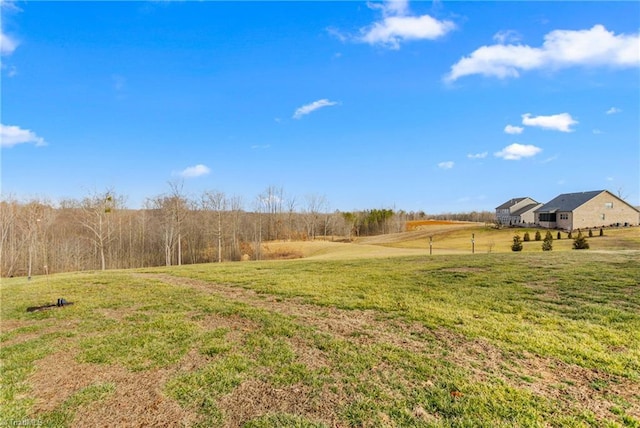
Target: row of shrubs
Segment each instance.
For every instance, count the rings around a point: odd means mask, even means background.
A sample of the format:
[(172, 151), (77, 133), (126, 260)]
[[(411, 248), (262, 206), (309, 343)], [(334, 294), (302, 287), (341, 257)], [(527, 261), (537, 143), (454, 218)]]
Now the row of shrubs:
[[(574, 239), (573, 245), (573, 249), (579, 250), (580, 249), (589, 249), (589, 245), (586, 238), (579, 229), (576, 238), (572, 238), (572, 233), (568, 232), (567, 239)], [(511, 249), (515, 252), (522, 251), (523, 247), (523, 241), (530, 241), (530, 237), (528, 232), (525, 232), (524, 237), (522, 239), (518, 233), (513, 238), (513, 242)], [(551, 231), (547, 231), (542, 243), (542, 251), (551, 251), (553, 248), (553, 237)], [(540, 231), (536, 231), (535, 238), (536, 242), (541, 240), (541, 235)], [(593, 233), (591, 229), (589, 229), (589, 237), (593, 237)], [(561, 239), (561, 232), (557, 232), (557, 239)], [(603, 236), (603, 230), (600, 228), (600, 236)]]
[[(535, 241), (542, 241), (541, 231), (537, 230), (534, 236)], [(523, 241), (527, 242), (531, 241), (529, 232), (525, 232), (523, 236)], [(588, 229), (588, 236), (593, 238), (594, 234), (592, 229)], [(570, 230), (567, 234), (567, 239), (573, 239), (573, 235)], [(562, 239), (562, 234), (558, 230), (556, 239)], [(599, 230), (599, 236), (604, 236), (604, 232), (601, 227)], [(547, 235), (551, 233), (550, 231), (547, 231)], [(581, 234), (581, 230), (578, 230), (578, 233)]]

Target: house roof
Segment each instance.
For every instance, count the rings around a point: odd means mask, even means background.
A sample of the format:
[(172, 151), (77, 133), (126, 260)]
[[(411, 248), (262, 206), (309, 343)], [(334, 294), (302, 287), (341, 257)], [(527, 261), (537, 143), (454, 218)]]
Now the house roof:
[(519, 216), (535, 208), (540, 207), (543, 205), (539, 203), (531, 203), (533, 204), (529, 204), (522, 208), (512, 213), (511, 215), (518, 216)]
[(525, 197), (521, 197), (523, 198), (513, 198), (497, 207), (496, 206), (496, 210), (501, 209), (505, 209), (509, 208), (525, 199), (528, 199)]
[(599, 190), (595, 191), (572, 193), (562, 194), (553, 199), (536, 210), (536, 212), (570, 212), (607, 190)]

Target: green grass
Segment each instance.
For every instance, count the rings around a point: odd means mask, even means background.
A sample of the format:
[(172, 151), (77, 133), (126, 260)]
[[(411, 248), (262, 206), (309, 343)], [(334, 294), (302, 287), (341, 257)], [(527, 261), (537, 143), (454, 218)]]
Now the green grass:
[[(165, 373), (157, 387), (160, 399), (176, 403), (193, 426), (215, 426), (234, 421), (246, 427), (279, 426), (306, 427), (333, 426), (638, 426), (640, 405), (640, 264), (637, 253), (582, 252), (486, 254), (340, 260), (305, 260), (218, 264), (60, 275), (26, 281), (19, 278), (2, 280), (0, 425), (35, 419), (48, 426), (71, 426), (79, 409), (90, 409), (93, 403), (107, 406), (122, 386), (122, 378), (109, 378), (110, 368), (120, 367), (135, 374)], [(40, 360), (60, 352), (72, 353), (77, 365), (104, 370), (106, 378), (71, 393), (52, 411), (37, 413), (34, 378)], [(54, 301), (60, 296), (74, 302), (73, 306), (28, 314), (25, 308)], [(184, 285), (180, 280), (199, 281), (195, 286)]]

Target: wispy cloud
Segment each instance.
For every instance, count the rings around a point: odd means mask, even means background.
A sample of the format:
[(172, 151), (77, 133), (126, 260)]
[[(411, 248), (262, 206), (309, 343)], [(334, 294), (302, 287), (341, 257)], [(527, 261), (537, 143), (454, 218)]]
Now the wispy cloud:
[(47, 144), (45, 140), (41, 137), (40, 137), (32, 131), (27, 129), (23, 129), (18, 126), (0, 124), (0, 147), (6, 148), (10, 148), (16, 145), (23, 144), (34, 144), (37, 146), (43, 146)]
[(604, 133), (604, 132), (599, 129), (595, 128), (597, 129), (593, 129), (592, 132), (595, 135), (600, 135)]
[[(18, 41), (11, 36), (6, 33), (5, 32), (0, 19), (0, 55), (10, 55), (14, 52), (18, 45)], [(10, 12), (21, 12), (22, 10), (18, 7), (14, 1), (0, 0), (0, 10)]]
[(300, 107), (294, 112), (293, 117), (295, 119), (300, 119), (304, 116), (314, 111), (325, 107), (337, 105), (339, 103), (326, 99), (321, 99), (305, 105)]
[(454, 166), (454, 162), (452, 161), (446, 161), (438, 163), (438, 167), (442, 169), (452, 169)]
[(179, 175), (184, 178), (194, 178), (207, 175), (210, 173), (210, 168), (202, 164), (197, 164), (199, 165), (191, 166), (186, 168), (177, 175)]
[(15, 0), (0, 0), (0, 8), (4, 10), (17, 12), (21, 12), (23, 10), (17, 6)]
[(520, 42), (521, 38), (521, 34), (514, 30), (504, 30), (494, 34), (493, 38), (496, 42), (500, 44)]
[(573, 119), (569, 113), (564, 113), (546, 116), (532, 116), (530, 113), (522, 114), (522, 123), (527, 126), (538, 127), (545, 129), (566, 132), (573, 132), (571, 126), (580, 123)]
[(515, 126), (508, 124), (510, 125), (506, 125), (504, 129), (504, 132), (508, 134), (520, 134), (522, 133), (524, 129), (523, 127)]
[(462, 77), (476, 74), (504, 79), (519, 77), (521, 72), (537, 69), (559, 69), (579, 66), (588, 67), (604, 66), (614, 68), (640, 67), (640, 33), (632, 34), (615, 34), (601, 25), (596, 25), (589, 29), (583, 30), (555, 30), (545, 35), (542, 47), (533, 47), (521, 44), (497, 44), (478, 48), (468, 56), (462, 58), (452, 66), (450, 71), (445, 77), (445, 81), (452, 82)]
[(125, 89), (126, 82), (126, 78), (122, 75), (114, 74), (112, 77), (113, 88), (117, 91), (119, 92)]
[(269, 144), (266, 144), (262, 145), (252, 145), (251, 148), (253, 150), (265, 150), (270, 148), (272, 146)]
[(500, 151), (493, 154), (497, 157), (507, 160), (519, 160), (523, 158), (530, 157), (534, 156), (542, 151), (542, 149), (533, 145), (523, 145), (518, 143), (514, 143), (504, 148)]
[(616, 107), (612, 107), (606, 111), (607, 116), (608, 115), (617, 114), (622, 112), (622, 110)]
[(346, 34), (344, 33), (340, 30), (334, 27), (327, 27), (326, 30), (328, 34), (334, 37), (343, 43), (348, 41), (350, 37)]
[(113, 74), (111, 77), (112, 84), (115, 94), (116, 99), (121, 100), (126, 99), (126, 87), (127, 81), (125, 77), (121, 75), (117, 74)]
[(0, 55), (9, 55), (14, 52), (18, 45), (17, 41), (8, 35), (4, 33), (5, 32), (0, 28)]
[(468, 153), (467, 158), (472, 159), (481, 159), (486, 158), (486, 157), (488, 154), (488, 152), (483, 152), (481, 153), (473, 154), (469, 154)]

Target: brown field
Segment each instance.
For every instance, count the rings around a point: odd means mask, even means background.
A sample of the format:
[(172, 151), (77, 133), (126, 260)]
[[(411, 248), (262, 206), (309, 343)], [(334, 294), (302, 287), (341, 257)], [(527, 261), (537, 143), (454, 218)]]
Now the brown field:
[(472, 222), (457, 221), (439, 220), (416, 220), (412, 221), (407, 221), (405, 227), (406, 231), (411, 231), (429, 228), (436, 226), (449, 226), (453, 225), (460, 226), (468, 226), (472, 224), (477, 224)]

